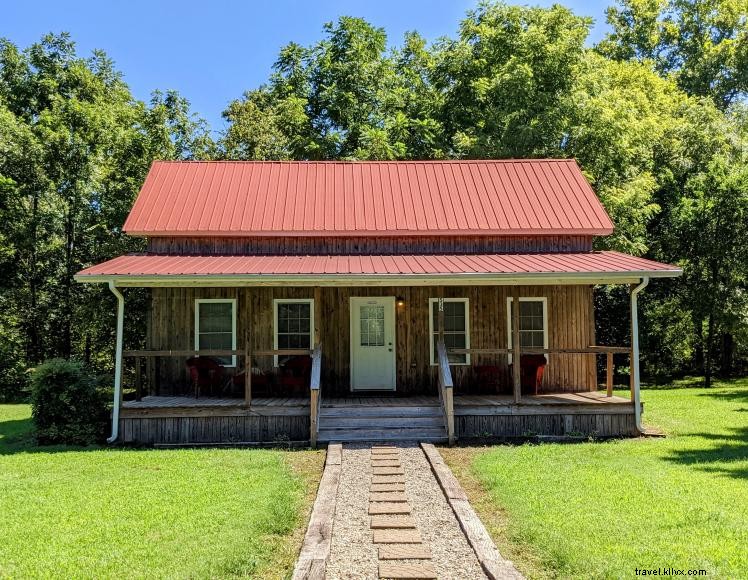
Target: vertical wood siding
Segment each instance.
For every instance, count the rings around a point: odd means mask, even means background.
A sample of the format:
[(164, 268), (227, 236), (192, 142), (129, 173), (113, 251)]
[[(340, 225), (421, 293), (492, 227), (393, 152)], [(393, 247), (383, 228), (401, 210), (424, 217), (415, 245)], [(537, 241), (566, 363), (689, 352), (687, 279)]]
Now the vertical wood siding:
[[(351, 297), (398, 296), (404, 298), (406, 305), (396, 308), (396, 343), (397, 393), (402, 394), (436, 394), (436, 367), (430, 366), (428, 309), (429, 298), (437, 296), (437, 287), (357, 287), (353, 288), (321, 288), (320, 327), (323, 350), (323, 391), (325, 395), (343, 395), (349, 392), (350, 370), (350, 326), (349, 301)], [(191, 349), (194, 345), (194, 304), (196, 298), (237, 298), (237, 347), (242, 350), (247, 323), (252, 334), (253, 349), (273, 349), (273, 298), (314, 298), (314, 288), (278, 287), (251, 288), (153, 288), (148, 335), (148, 349)], [(548, 297), (549, 348), (586, 347), (594, 343), (592, 296), (591, 286), (524, 286), (519, 288), (519, 296)], [(511, 286), (473, 286), (469, 287), (444, 287), (444, 297), (470, 298), (470, 343), (472, 348), (507, 348), (507, 297), (511, 295)], [(597, 389), (594, 354), (550, 354), (541, 392), (588, 391)], [(506, 355), (473, 355), (470, 366), (452, 366), (457, 392), (474, 392), (479, 389), (475, 379), (475, 367), (479, 365), (497, 365), (504, 369), (504, 386), (511, 391)], [(183, 359), (164, 359), (156, 364), (149, 363), (150, 376), (160, 378), (161, 394), (184, 392), (189, 382)], [(268, 370), (272, 365), (272, 357), (264, 357), (252, 363)]]
[(486, 253), (584, 252), (592, 250), (592, 237), (579, 235), (519, 236), (440, 236), (314, 237), (152, 237), (148, 239), (148, 251), (158, 254), (195, 255), (299, 255), (322, 254), (356, 255), (367, 254), (402, 254), (415, 253), (419, 254)]

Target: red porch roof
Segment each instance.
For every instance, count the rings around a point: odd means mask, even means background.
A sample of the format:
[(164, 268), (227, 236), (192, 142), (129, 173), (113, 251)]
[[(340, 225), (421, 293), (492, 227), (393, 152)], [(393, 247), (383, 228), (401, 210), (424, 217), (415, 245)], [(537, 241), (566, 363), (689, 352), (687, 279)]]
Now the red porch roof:
[(574, 160), (524, 160), (416, 161), (380, 162), (154, 162), (123, 229), (131, 235), (229, 236), (410, 235), (541, 235), (545, 234), (607, 235), (613, 232), (613, 223)]
[(459, 278), (470, 277), (496, 277), (600, 275), (600, 277), (639, 276), (667, 277), (680, 275), (680, 271), (677, 267), (611, 251), (582, 253), (458, 255), (371, 255), (363, 256), (341, 255), (309, 256), (192, 256), (126, 255), (88, 268), (75, 275), (78, 281), (97, 281), (120, 277), (135, 278), (203, 277), (238, 278), (247, 277), (272, 280), (281, 277), (288, 279), (313, 276), (323, 280), (339, 277), (433, 277), (443, 275)]

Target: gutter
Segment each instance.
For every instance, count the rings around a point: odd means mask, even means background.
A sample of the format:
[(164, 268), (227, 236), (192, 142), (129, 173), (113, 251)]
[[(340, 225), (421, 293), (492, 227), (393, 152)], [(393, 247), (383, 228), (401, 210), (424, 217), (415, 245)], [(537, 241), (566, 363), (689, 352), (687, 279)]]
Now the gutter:
[(649, 277), (643, 277), (640, 282), (631, 292), (630, 296), (631, 318), (631, 334), (632, 346), (631, 369), (633, 384), (636, 427), (640, 434), (644, 432), (641, 422), (640, 370), (639, 355), (638, 303), (638, 293), (648, 285), (649, 281)]
[(544, 284), (584, 283), (591, 284), (616, 284), (637, 283), (640, 279), (678, 277), (683, 273), (681, 269), (652, 271), (596, 272), (561, 273), (557, 272), (516, 273), (507, 274), (485, 273), (396, 274), (179, 274), (75, 274), (74, 279), (80, 283), (116, 282), (120, 286), (177, 286), (187, 284), (206, 286), (255, 286), (289, 284), (323, 286), (355, 285), (508, 285), (533, 283)]
[(110, 280), (108, 284), (110, 291), (117, 297), (117, 315), (116, 338), (115, 365), (114, 392), (111, 436), (107, 439), (107, 443), (112, 444), (117, 440), (118, 436), (122, 378), (123, 331), (124, 315), (124, 295), (116, 288), (114, 280)]

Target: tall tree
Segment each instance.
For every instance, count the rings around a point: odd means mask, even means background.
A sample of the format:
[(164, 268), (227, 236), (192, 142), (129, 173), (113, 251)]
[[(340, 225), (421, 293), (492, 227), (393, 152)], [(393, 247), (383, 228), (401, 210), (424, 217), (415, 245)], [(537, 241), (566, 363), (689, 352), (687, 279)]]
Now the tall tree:
[(744, 99), (748, 91), (748, 3), (744, 0), (619, 0), (618, 5), (607, 9), (607, 20), (613, 30), (598, 47), (603, 54), (619, 60), (650, 60), (658, 72), (664, 75), (674, 75), (680, 87), (690, 95), (711, 97), (720, 108), (725, 109), (737, 100)]

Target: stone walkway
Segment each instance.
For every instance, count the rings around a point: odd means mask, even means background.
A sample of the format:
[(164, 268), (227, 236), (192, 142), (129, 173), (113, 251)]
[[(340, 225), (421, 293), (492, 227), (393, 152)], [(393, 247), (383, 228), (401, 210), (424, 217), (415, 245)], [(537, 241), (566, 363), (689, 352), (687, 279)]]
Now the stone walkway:
[[(363, 579), (394, 578), (452, 579), (481, 578), (521, 578), (511, 564), (501, 558), (493, 543), (489, 541), (494, 559), (499, 558), (503, 567), (500, 574), (484, 573), (486, 566), (481, 548), (472, 545), (461, 528), (477, 526), (484, 532), (483, 544), (488, 535), (473, 512), (474, 520), (460, 522), (434, 473), (427, 457), (419, 446), (405, 444), (385, 445), (347, 444), (331, 451), (334, 458), (331, 468), (336, 471), (335, 490), (321, 487), (294, 578)], [(317, 573), (311, 573), (310, 566), (302, 562), (302, 558), (317, 558)], [(325, 527), (321, 513), (327, 513), (332, 520), (331, 531), (318, 532)], [(438, 452), (432, 446), (429, 450), (431, 461), (441, 461)], [(444, 473), (446, 466), (441, 462), (436, 471)], [(309, 556), (311, 549), (317, 549), (317, 556)], [(323, 494), (328, 498), (327, 503), (319, 501)], [(454, 479), (447, 486), (459, 486)], [(334, 507), (328, 499), (334, 494)]]

